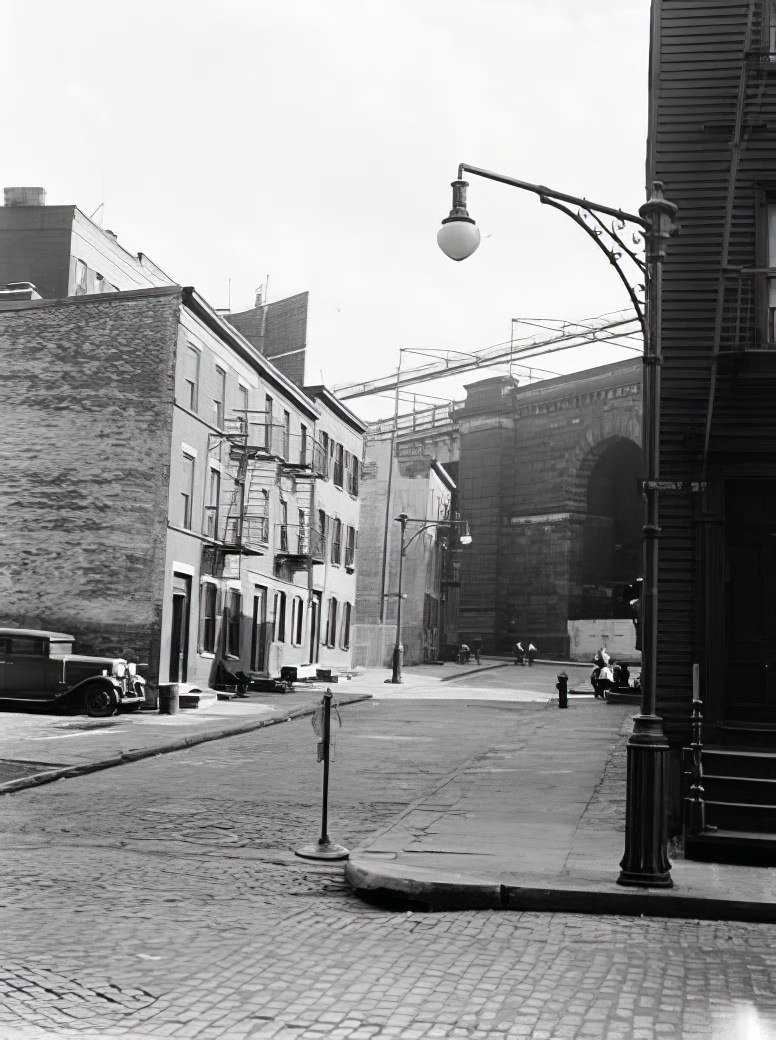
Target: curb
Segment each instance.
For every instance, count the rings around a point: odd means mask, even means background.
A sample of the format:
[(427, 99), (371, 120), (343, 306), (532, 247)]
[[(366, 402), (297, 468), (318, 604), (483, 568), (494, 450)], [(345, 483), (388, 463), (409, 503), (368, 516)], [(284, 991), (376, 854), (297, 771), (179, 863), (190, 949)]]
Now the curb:
[(682, 894), (676, 890), (623, 888), (617, 889), (613, 879), (611, 892), (584, 886), (564, 888), (531, 884), (499, 883), (461, 874), (416, 870), (415, 874), (401, 873), (395, 865), (384, 861), (377, 867), (364, 862), (364, 855), (352, 855), (345, 867), (345, 877), (357, 896), (368, 902), (383, 905), (389, 908), (432, 912), (474, 910), (531, 911), (736, 921), (755, 923), (776, 923), (776, 903), (713, 898)]
[[(62, 767), (23, 777), (0, 784), (0, 796), (64, 779), (82, 776), (94, 772), (189, 748), (199, 744), (249, 732), (313, 714), (318, 708), (318, 702), (294, 708), (280, 715), (249, 722), (236, 723), (225, 728), (178, 738), (168, 743), (130, 750), (108, 758), (75, 766)], [(346, 695), (344, 699), (337, 699), (338, 706), (342, 707), (362, 701), (373, 699), (372, 693)]]

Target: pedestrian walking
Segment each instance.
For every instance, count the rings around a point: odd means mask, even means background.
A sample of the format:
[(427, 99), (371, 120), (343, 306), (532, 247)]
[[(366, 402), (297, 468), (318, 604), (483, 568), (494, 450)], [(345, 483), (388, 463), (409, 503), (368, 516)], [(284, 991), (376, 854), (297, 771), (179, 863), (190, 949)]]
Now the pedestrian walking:
[(532, 641), (529, 641), (529, 644), (526, 653), (528, 659), (528, 663), (529, 667), (532, 665), (538, 653), (538, 649)]
[(481, 642), (478, 638), (473, 641), (473, 651), (476, 664), (479, 665), (480, 663), (480, 656)]
[(516, 664), (525, 665), (525, 650), (521, 641), (518, 641), (515, 645), (515, 659), (514, 663)]
[(459, 663), (464, 664), (469, 662), (471, 652), (470, 648), (466, 643), (462, 643), (459, 652)]

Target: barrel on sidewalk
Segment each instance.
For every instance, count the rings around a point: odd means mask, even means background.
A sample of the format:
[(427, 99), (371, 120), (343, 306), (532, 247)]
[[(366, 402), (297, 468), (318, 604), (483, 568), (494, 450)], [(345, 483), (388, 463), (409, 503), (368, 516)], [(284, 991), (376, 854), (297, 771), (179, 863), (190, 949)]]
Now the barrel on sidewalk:
[(179, 713), (180, 706), (179, 683), (161, 683), (159, 686), (159, 714), (172, 715)]

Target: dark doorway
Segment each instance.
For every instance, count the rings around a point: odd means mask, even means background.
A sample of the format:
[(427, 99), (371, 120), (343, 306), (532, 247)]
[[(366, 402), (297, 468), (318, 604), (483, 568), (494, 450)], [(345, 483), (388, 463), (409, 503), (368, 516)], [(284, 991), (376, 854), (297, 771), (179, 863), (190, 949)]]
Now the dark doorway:
[(726, 623), (726, 672), (724, 716), (726, 722), (776, 726), (776, 607), (773, 602), (776, 577), (776, 481), (728, 481), (726, 485), (726, 590), (725, 601)]
[(172, 625), (170, 645), (169, 680), (173, 682), (185, 682), (187, 678), (188, 644), (191, 591), (191, 577), (175, 572), (173, 576), (172, 605)]
[(266, 617), (267, 605), (267, 588), (260, 586), (254, 586), (252, 625), (250, 670), (256, 672), (263, 673), (266, 669), (267, 627)]

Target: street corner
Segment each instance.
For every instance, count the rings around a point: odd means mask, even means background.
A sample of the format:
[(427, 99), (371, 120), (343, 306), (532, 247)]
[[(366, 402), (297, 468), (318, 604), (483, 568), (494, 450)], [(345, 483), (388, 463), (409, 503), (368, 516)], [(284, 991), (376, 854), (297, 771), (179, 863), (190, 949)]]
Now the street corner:
[(367, 902), (374, 903), (390, 909), (437, 910), (497, 909), (503, 907), (503, 889), (500, 883), (453, 871), (440, 870), (407, 864), (393, 853), (365, 850), (354, 850), (345, 866), (345, 878), (357, 896)]

